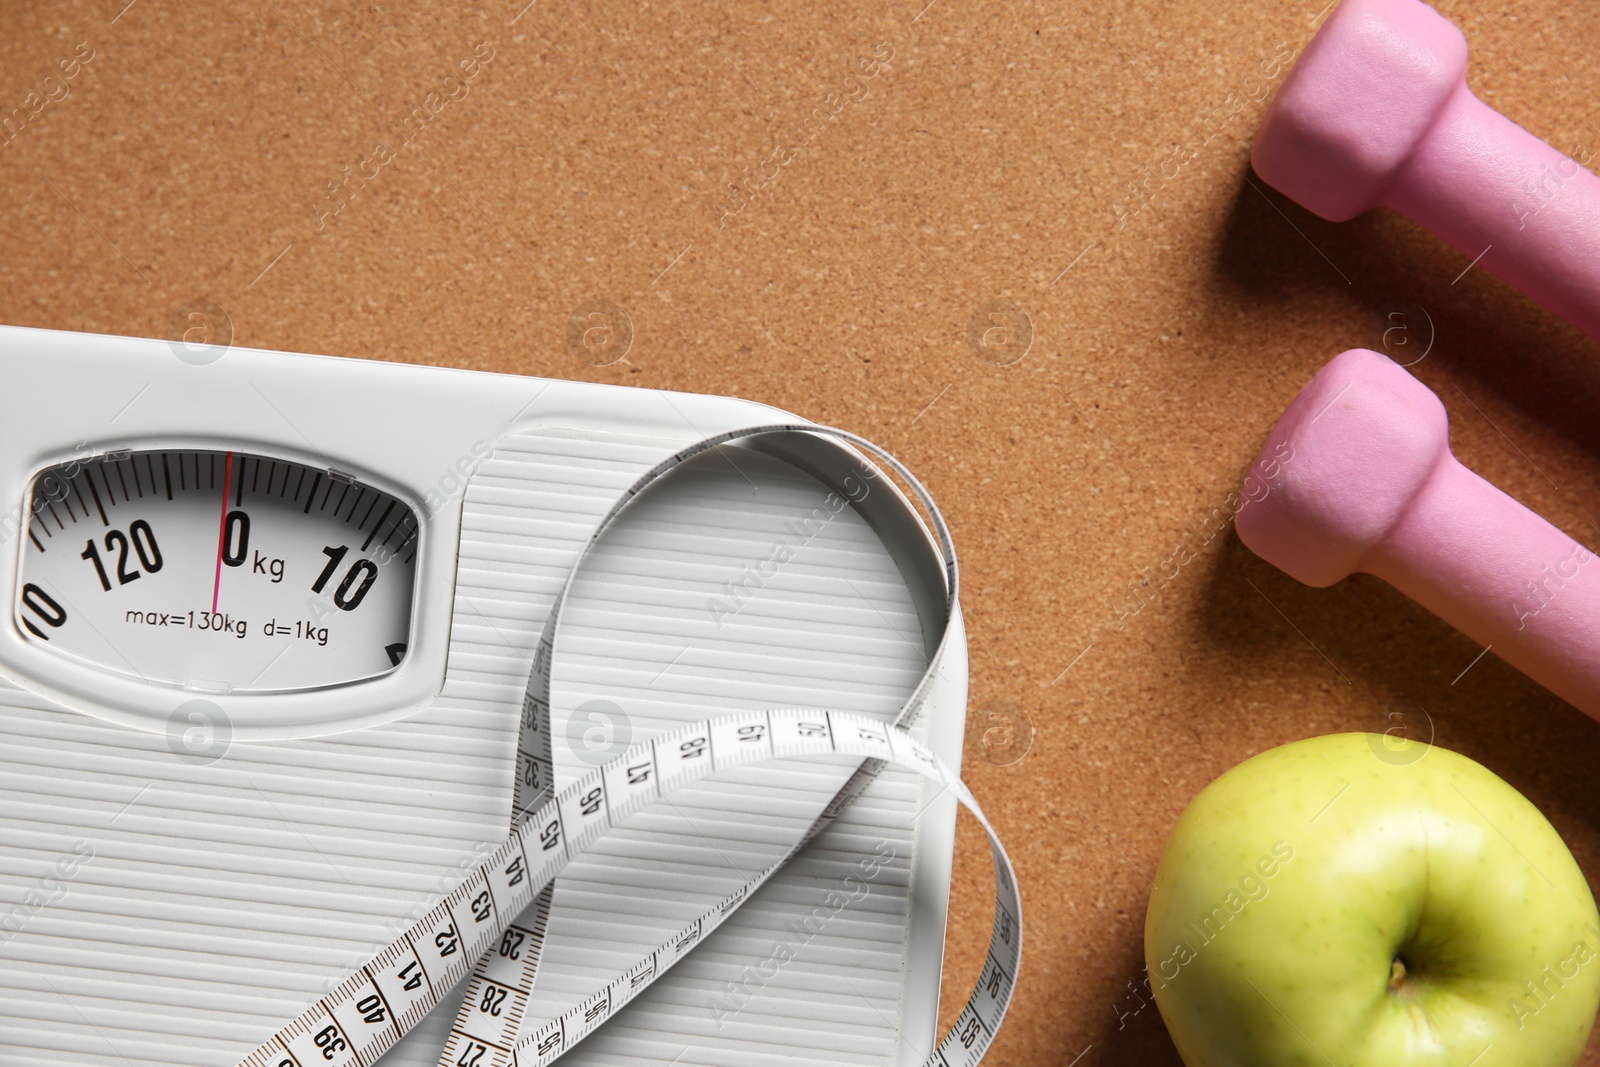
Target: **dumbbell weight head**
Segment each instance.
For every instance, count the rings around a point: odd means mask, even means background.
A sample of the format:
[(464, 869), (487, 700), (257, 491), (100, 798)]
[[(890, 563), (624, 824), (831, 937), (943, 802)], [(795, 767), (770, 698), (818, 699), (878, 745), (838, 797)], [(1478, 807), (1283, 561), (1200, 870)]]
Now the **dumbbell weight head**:
[(1309, 44), (1269, 108), (1252, 150), (1253, 167), (1264, 180), (1313, 212), (1332, 221), (1344, 221), (1376, 206), (1385, 184), (1403, 166), (1455, 91), (1465, 91), (1467, 41), (1454, 25), (1420, 0), (1344, 0)]
[(1295, 398), (1272, 431), (1261, 455), (1282, 457), (1277, 478), (1268, 481), (1266, 495), (1240, 509), (1236, 521), (1240, 539), (1256, 553), (1306, 585), (1329, 586), (1362, 567), (1370, 552), (1394, 527), (1438, 465), (1449, 457), (1446, 410), (1435, 394), (1387, 357), (1365, 349), (1352, 349), (1332, 359)]

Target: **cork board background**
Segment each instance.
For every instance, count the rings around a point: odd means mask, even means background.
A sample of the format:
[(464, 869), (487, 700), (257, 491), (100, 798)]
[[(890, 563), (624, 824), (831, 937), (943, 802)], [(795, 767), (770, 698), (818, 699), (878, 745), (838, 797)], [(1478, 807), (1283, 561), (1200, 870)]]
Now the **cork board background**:
[[(1277, 413), (1325, 360), (1348, 346), (1388, 348), (1443, 397), (1462, 460), (1593, 547), (1600, 476), (1600, 356), (1588, 340), (1396, 215), (1328, 225), (1266, 188), (1248, 170), (1248, 142), (1282, 73), (1325, 15), (1322, 2), (803, 2), (497, 0), (463, 5), (254, 0), (204, 7), (155, 0), (9, 3), (0, 18), (0, 322), (161, 338), (196, 328), (214, 342), (739, 395), (857, 431), (896, 449), (942, 501), (964, 555), (973, 688), (966, 777), (1016, 855), (1030, 922), (1024, 985), (992, 1059), (999, 1064), (1178, 1064), (1156, 1011), (1138, 997), (1143, 911), (1166, 832), (1195, 791), (1228, 767), (1274, 744), (1332, 731), (1406, 726), (1486, 763), (1543, 808), (1592, 877), (1600, 879), (1600, 812), (1591, 787), (1600, 729), (1377, 581), (1359, 576), (1325, 591), (1301, 587), (1204, 522), (1228, 501)], [(1596, 7), (1548, 0), (1445, 0), (1472, 46), (1471, 84), (1484, 99), (1562, 148), (1600, 143)], [(945, 999), (965, 996), (988, 934), (988, 873), (975, 830), (961, 835)], [(1035, 731), (1009, 743), (990, 726), (1026, 717)]]

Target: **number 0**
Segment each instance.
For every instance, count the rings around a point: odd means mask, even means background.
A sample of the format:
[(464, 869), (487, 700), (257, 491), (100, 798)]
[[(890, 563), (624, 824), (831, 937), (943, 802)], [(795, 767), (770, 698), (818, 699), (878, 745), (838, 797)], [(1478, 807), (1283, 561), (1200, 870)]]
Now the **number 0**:
[(235, 510), (227, 513), (224, 523), (221, 551), (221, 559), (228, 567), (238, 567), (244, 565), (248, 555), (250, 528), (250, 520), (248, 514), (241, 510)]

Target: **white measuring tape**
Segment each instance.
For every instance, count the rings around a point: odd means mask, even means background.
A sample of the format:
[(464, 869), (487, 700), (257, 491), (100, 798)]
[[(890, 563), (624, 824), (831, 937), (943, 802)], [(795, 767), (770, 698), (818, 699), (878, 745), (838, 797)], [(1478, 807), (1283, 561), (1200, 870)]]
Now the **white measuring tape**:
[[(958, 592), (958, 572), (949, 531), (925, 488), (887, 451), (847, 431), (805, 424), (783, 424), (733, 431), (702, 440), (665, 459), (636, 481), (601, 521), (574, 565), (544, 627), (523, 708), (514, 817), (508, 839), (439, 904), (328, 994), (240, 1062), (239, 1067), (368, 1067), (435, 1008), (471, 971), (471, 983), (440, 1062), (441, 1067), (544, 1067), (572, 1048), (700, 943), (856, 798), (887, 764), (915, 770), (955, 795), (987, 832), (996, 874), (995, 924), (978, 985), (949, 1033), (924, 1062), (924, 1067), (971, 1067), (981, 1061), (1006, 1015), (1021, 959), (1020, 896), (1006, 851), (967, 788), (907, 728), (917, 717), (940, 665)], [(927, 512), (942, 556), (946, 596), (936, 649), (922, 678), (892, 724), (861, 715), (811, 710), (774, 710), (716, 718), (634, 747), (555, 794), (549, 720), (551, 667), (561, 612), (581, 566), (605, 530), (642, 490), (687, 460), (725, 443), (798, 433), (830, 436), (862, 448), (899, 474)], [(524, 1020), (542, 952), (554, 880), (600, 836), (660, 799), (713, 774), (762, 761), (828, 754), (862, 757), (862, 764), (791, 851), (593, 995), (538, 1029), (525, 1029)]]

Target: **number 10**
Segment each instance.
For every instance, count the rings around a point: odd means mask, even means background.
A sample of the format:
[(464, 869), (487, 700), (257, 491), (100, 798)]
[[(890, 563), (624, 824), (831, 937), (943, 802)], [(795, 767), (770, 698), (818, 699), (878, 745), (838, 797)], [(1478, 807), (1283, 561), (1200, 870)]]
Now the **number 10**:
[[(355, 561), (333, 595), (334, 604), (342, 610), (350, 611), (358, 607), (378, 577), (378, 567), (371, 561), (363, 558)], [(328, 562), (311, 588), (314, 593), (321, 593), (340, 564), (349, 552), (349, 546), (325, 546), (322, 551), (328, 558)]]

